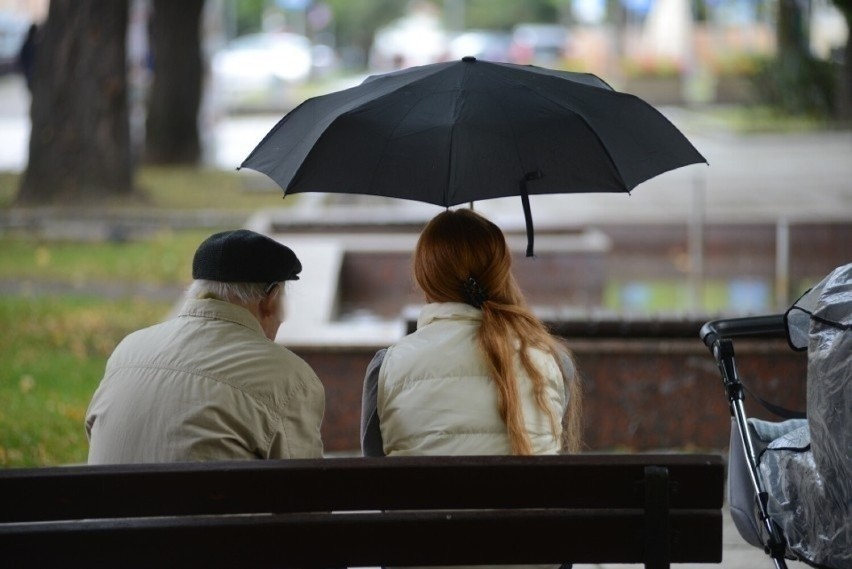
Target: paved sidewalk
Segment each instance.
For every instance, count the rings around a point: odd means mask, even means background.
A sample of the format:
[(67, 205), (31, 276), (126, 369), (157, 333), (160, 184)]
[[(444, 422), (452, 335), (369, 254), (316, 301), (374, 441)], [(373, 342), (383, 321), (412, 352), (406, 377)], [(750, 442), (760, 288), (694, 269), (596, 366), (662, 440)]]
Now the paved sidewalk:
[[(724, 569), (774, 569), (774, 563), (763, 551), (745, 542), (738, 533), (726, 505), (723, 512), (723, 559), (721, 565), (709, 564), (674, 564), (672, 568), (695, 569), (709, 569), (715, 567), (720, 567)], [(575, 564), (573, 569), (635, 569), (638, 565), (628, 564)], [(786, 560), (788, 569), (802, 569), (809, 568), (808, 564)]]

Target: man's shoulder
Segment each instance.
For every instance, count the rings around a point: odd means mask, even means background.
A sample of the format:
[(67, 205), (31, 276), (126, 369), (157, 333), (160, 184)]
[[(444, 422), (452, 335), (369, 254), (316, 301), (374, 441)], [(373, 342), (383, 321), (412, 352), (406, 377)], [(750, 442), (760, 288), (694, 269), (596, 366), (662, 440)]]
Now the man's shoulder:
[(124, 337), (118, 344), (115, 351), (118, 352), (121, 350), (144, 343), (150, 342), (151, 340), (162, 336), (163, 332), (169, 327), (173, 325), (173, 320), (166, 320), (131, 332)]
[(313, 370), (309, 364), (300, 356), (285, 346), (272, 342), (268, 348), (270, 356), (287, 368), (299, 373), (305, 373), (314, 374)]
[(263, 351), (263, 355), (256, 353), (251, 362), (247, 360), (238, 374), (230, 379), (234, 386), (239, 385), (240, 389), (258, 399), (274, 402), (276, 406), (306, 395), (324, 391), (322, 384), (312, 367), (298, 355), (281, 345), (268, 342)]
[(284, 346), (261, 338), (256, 342), (252, 342), (254, 347), (246, 349), (244, 356), (246, 372), (253, 369), (266, 377), (286, 378), (289, 383), (303, 384), (312, 382), (318, 379), (314, 370), (302, 357)]

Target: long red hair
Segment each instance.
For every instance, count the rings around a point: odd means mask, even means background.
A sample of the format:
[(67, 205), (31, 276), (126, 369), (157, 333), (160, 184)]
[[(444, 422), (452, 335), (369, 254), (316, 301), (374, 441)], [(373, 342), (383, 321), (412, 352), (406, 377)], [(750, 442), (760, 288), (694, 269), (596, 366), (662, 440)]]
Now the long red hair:
[(542, 322), (531, 312), (511, 271), (512, 257), (502, 231), (489, 220), (469, 209), (444, 211), (430, 221), (420, 235), (413, 259), (414, 278), (429, 302), (469, 302), (464, 285), (471, 277), (482, 288), (485, 300), (480, 305), (483, 315), (477, 339), (498, 392), (498, 412), (506, 426), (514, 454), (532, 454), (531, 442), (525, 427), (517, 380), (514, 371), (515, 357), (519, 357), (521, 364), (532, 381), (537, 406), (550, 418), (553, 433), (559, 432), (561, 423), (563, 451), (579, 450), (581, 434), (581, 390), (577, 374), (565, 379), (570, 404), (564, 417), (555, 417), (545, 398), (546, 380), (530, 358), (528, 348), (536, 348), (551, 353), (560, 364), (560, 356), (571, 357), (566, 347), (550, 334)]

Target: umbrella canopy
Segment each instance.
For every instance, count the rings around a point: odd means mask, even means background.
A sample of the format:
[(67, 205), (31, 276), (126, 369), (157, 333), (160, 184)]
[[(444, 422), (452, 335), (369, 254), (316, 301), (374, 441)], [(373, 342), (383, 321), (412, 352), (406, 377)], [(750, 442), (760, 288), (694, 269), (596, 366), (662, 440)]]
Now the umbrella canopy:
[(532, 255), (532, 226), (528, 194), (595, 192), (629, 192), (637, 185), (668, 170), (706, 161), (678, 129), (651, 105), (633, 95), (617, 92), (595, 75), (551, 70), (540, 67), (488, 62), (466, 57), (459, 61), (426, 65), (369, 77), (359, 86), (309, 99), (286, 115), (257, 146), (240, 166), (264, 173), (281, 186), (285, 193), (320, 192), (376, 195), (414, 200), (447, 207), (469, 202), (518, 195), (522, 196), (529, 240), (528, 255)]

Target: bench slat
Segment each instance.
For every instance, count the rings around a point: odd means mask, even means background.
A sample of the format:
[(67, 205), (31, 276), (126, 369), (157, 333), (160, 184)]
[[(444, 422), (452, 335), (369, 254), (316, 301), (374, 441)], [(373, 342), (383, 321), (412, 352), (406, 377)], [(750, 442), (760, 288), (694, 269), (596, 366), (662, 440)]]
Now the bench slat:
[(466, 457), (358, 458), (245, 462), (228, 462), (62, 467), (0, 471), (0, 522), (42, 521), (104, 517), (318, 511), (350, 511), (380, 509), (439, 509), (539, 507), (580, 508), (643, 508), (645, 504), (644, 469), (649, 465), (666, 468), (672, 488), (669, 498), (669, 509), (721, 508), (723, 500), (724, 464), (719, 455), (585, 455), (526, 457)]
[[(62, 566), (73, 558), (75, 566), (112, 567), (121, 558), (121, 567), (182, 566), (232, 567), (297, 567), (407, 565), (459, 563), (559, 563), (570, 561), (581, 563), (626, 563), (644, 559), (644, 510), (548, 510), (516, 510), (512, 511), (422, 512), (386, 512), (381, 516), (370, 513), (229, 516), (212, 518), (172, 518), (0, 525), (0, 547), (5, 562), (30, 566)], [(722, 511), (681, 510), (670, 513), (670, 561), (721, 563)]]

